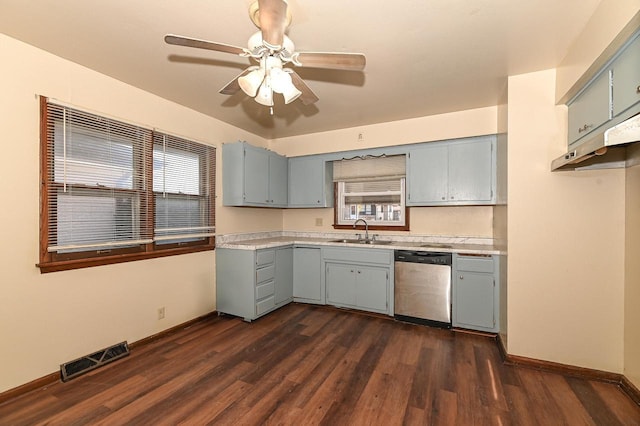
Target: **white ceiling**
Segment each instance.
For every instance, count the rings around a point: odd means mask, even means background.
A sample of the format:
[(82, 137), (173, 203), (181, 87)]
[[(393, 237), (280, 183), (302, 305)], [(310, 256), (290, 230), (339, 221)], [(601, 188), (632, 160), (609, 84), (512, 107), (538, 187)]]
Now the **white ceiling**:
[(293, 19), (287, 33), (300, 51), (361, 52), (368, 58), (364, 72), (356, 72), (302, 68), (295, 69), (321, 100), (307, 108), (298, 101), (286, 106), (278, 99), (271, 117), (268, 108), (256, 103), (241, 92), (229, 97), (217, 91), (249, 65), (249, 59), (219, 52), (166, 45), (163, 40), (164, 34), (171, 33), (245, 47), (249, 36), (257, 30), (248, 17), (249, 0), (0, 0), (0, 32), (268, 139), (283, 137), (495, 105), (506, 84), (506, 76), (556, 67), (601, 0), (405, 0), (401, 1), (361, 0), (288, 0)]

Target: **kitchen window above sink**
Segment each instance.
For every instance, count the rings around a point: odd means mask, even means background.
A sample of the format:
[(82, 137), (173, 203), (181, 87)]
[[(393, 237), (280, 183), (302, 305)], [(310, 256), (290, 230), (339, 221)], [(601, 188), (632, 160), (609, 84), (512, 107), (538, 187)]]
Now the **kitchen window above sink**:
[(358, 158), (333, 162), (336, 199), (334, 210), (334, 228), (342, 228), (353, 225), (365, 219), (371, 229), (397, 229), (408, 230), (408, 211), (405, 206), (405, 167), (406, 159), (404, 155)]

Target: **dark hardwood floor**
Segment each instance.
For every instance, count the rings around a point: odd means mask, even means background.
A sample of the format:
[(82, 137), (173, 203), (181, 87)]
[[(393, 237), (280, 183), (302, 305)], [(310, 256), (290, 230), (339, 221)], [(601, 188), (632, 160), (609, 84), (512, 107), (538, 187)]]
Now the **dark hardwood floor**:
[(344, 425), (640, 425), (640, 409), (614, 384), (590, 381), (503, 364), (495, 341), (487, 337), (395, 322), (391, 320), (323, 307), (292, 304), (249, 324), (231, 317), (213, 317), (132, 350), (130, 356), (66, 383), (58, 383), (0, 404), (0, 425), (124, 425), (225, 424)]

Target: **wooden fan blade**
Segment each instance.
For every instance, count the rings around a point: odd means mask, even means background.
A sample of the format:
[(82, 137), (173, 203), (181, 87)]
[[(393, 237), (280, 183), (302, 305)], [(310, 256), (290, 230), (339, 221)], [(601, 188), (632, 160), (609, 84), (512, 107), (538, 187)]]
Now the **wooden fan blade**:
[(283, 46), (284, 34), (286, 27), (286, 21), (287, 3), (282, 0), (258, 0), (259, 6), (259, 17), (260, 27), (262, 34), (263, 41), (267, 47), (275, 50), (279, 50)]
[(310, 105), (318, 101), (319, 99), (317, 96), (302, 79), (296, 72), (288, 68), (287, 67), (287, 72), (291, 74), (292, 82), (296, 88), (302, 92), (299, 98), (305, 106)]
[(334, 69), (354, 71), (362, 71), (366, 64), (366, 59), (365, 55), (358, 53), (335, 53), (313, 52), (299, 52), (294, 55), (294, 63), (299, 64), (304, 67)]
[(245, 49), (240, 47), (226, 44), (208, 41), (193, 38), (170, 34), (169, 34), (164, 37), (164, 39), (167, 44), (183, 46), (217, 51), (239, 55), (245, 54)]
[(221, 89), (220, 88), (219, 93), (227, 95), (232, 95), (236, 93), (241, 90), (238, 81), (239, 78), (258, 68), (259, 67), (249, 67), (242, 72)]

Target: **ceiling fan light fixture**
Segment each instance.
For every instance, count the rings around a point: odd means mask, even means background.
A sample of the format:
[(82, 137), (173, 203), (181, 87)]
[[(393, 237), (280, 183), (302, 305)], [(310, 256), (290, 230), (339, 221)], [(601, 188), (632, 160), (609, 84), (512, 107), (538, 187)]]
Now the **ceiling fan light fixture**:
[(255, 97), (258, 92), (258, 90), (263, 82), (265, 75), (264, 70), (260, 68), (252, 71), (246, 75), (238, 78), (238, 83), (240, 87), (247, 95), (251, 97)]
[(291, 83), (290, 87), (285, 91), (282, 94), (284, 98), (285, 104), (288, 104), (292, 102), (298, 98), (302, 95), (302, 92), (299, 90)]
[(270, 73), (271, 79), (271, 86), (274, 92), (282, 94), (286, 105), (298, 98), (303, 93), (296, 88), (292, 81), (291, 74), (280, 68), (273, 68)]
[(273, 92), (272, 88), (267, 79), (265, 79), (258, 92), (255, 97), (255, 101), (260, 104), (266, 106), (273, 106)]

